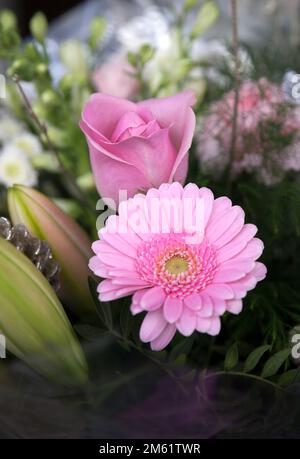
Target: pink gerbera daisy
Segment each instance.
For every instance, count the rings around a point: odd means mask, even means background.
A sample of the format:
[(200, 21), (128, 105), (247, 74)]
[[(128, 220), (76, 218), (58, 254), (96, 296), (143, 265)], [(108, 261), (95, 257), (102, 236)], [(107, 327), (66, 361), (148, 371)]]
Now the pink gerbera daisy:
[[(161, 350), (170, 343), (177, 329), (183, 336), (189, 336), (195, 331), (216, 335), (220, 332), (220, 317), (226, 310), (237, 315), (242, 309), (242, 300), (253, 287), (266, 276), (266, 268), (262, 263), (256, 262), (263, 250), (263, 244), (261, 240), (254, 237), (257, 231), (256, 225), (244, 224), (244, 213), (241, 207), (233, 206), (229, 198), (223, 197), (215, 199), (212, 191), (207, 188), (199, 188), (194, 184), (188, 184), (184, 188), (178, 183), (160, 185), (160, 189), (150, 189), (146, 195), (139, 194), (119, 205), (119, 216), (111, 216), (107, 219), (105, 227), (99, 231), (100, 240), (93, 243), (93, 249), (96, 255), (90, 261), (90, 268), (97, 275), (105, 279), (98, 285), (99, 301), (108, 301), (134, 294), (130, 308), (133, 314), (146, 312), (140, 331), (140, 337), (143, 342), (150, 342), (152, 350)], [(188, 200), (192, 204), (189, 208), (192, 214), (200, 211), (195, 202), (202, 201), (202, 227), (192, 234), (184, 225), (177, 225), (186, 219), (184, 201)], [(172, 202), (173, 213), (167, 215), (166, 206), (152, 206), (154, 199), (160, 203)]]

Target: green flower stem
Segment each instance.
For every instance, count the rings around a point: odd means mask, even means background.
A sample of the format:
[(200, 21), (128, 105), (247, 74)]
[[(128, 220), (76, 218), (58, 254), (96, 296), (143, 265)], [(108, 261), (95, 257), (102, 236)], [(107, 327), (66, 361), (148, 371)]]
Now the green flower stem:
[(87, 196), (78, 185), (75, 178), (71, 172), (65, 167), (62, 161), (59, 153), (55, 146), (52, 142), (49, 137), (48, 132), (46, 125), (42, 122), (40, 120), (34, 111), (31, 104), (24, 91), (20, 83), (20, 79), (17, 75), (13, 75), (12, 79), (16, 85), (24, 102), (28, 114), (38, 129), (38, 133), (42, 142), (45, 138), (47, 143), (48, 148), (54, 155), (58, 162), (60, 170), (64, 177), (69, 189), (70, 194), (82, 204), (85, 208), (90, 210), (94, 215), (95, 211), (94, 205), (90, 201)]
[(108, 328), (109, 332), (115, 337), (119, 340), (123, 341), (126, 345), (131, 347), (133, 348), (144, 356), (150, 360), (162, 370), (166, 373), (167, 373), (170, 378), (173, 379), (180, 389), (185, 393), (186, 393), (185, 387), (184, 386), (180, 380), (167, 366), (163, 364), (158, 360), (153, 357), (148, 353), (147, 353), (133, 342), (126, 338), (125, 338), (113, 328)]
[(285, 391), (282, 387), (275, 383), (271, 381), (254, 374), (235, 371), (218, 371), (218, 372), (207, 374), (204, 379), (210, 379), (214, 377), (227, 375), (232, 376), (237, 376), (249, 378), (263, 383), (271, 386), (275, 389), (281, 392)]
[(232, 46), (234, 62), (234, 102), (232, 122), (231, 142), (230, 149), (230, 159), (227, 173), (228, 175), (228, 189), (232, 181), (232, 164), (235, 159), (236, 153), (237, 127), (239, 95), (240, 77), (239, 69), (240, 69), (239, 63), (238, 48), (238, 31), (237, 8), (237, 0), (231, 0), (231, 9), (232, 13), (231, 17), (232, 27)]

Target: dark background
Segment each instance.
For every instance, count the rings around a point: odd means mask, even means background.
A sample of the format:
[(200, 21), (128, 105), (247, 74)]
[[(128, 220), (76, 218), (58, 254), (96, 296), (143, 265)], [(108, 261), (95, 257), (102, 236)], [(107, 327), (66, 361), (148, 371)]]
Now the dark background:
[(5, 8), (9, 8), (15, 11), (18, 17), (19, 21), (19, 25), (23, 36), (25, 36), (29, 33), (28, 26), (29, 21), (33, 14), (37, 11), (43, 11), (47, 17), (49, 21), (54, 19), (81, 2), (81, 0), (57, 0), (59, 1), (51, 0), (0, 0), (0, 9)]

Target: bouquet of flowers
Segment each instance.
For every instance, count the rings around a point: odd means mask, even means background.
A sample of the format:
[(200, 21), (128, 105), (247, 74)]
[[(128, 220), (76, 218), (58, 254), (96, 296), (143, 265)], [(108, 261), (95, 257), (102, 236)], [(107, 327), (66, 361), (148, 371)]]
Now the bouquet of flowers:
[[(4, 381), (8, 372), (14, 382), (18, 358), (35, 371), (26, 373), (29, 385), (32, 377), (75, 397), (92, 431), (93, 423), (87, 414), (108, 405), (124, 437), (130, 435), (125, 426), (130, 419), (137, 435), (199, 435), (204, 437), (237, 431), (232, 409), (223, 417), (217, 395), (235, 398), (237, 391), (262, 392), (253, 399), (259, 401), (268, 390), (274, 397), (300, 382), (297, 327), (300, 322), (299, 251), (300, 205), (299, 106), (288, 99), (280, 83), (263, 74), (256, 75), (258, 67), (249, 49), (204, 40), (201, 35), (219, 19), (215, 2), (207, 0), (199, 10), (196, 1), (186, 0), (174, 16), (164, 50), (145, 42), (134, 49), (127, 47), (99, 64), (95, 59), (107, 30), (104, 18), (95, 17), (85, 44), (74, 39), (60, 44), (59, 57), (63, 71), (58, 80), (54, 75), (45, 15), (38, 13), (30, 21), (32, 40), (22, 43), (14, 15), (6, 9), (0, 12), (0, 56), (6, 67), (6, 93), (0, 113), (0, 331), (9, 353), (0, 368), (0, 378)], [(174, 406), (179, 408), (173, 420)]]

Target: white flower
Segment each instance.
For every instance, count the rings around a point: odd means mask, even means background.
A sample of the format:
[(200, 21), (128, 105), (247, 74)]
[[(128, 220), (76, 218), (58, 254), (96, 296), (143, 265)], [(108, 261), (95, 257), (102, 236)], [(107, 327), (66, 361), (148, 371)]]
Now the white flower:
[(82, 43), (78, 40), (74, 39), (70, 39), (63, 42), (60, 47), (60, 57), (68, 72), (75, 74), (83, 75), (87, 75), (88, 69), (87, 64), (89, 57), (88, 48)]
[(37, 182), (37, 175), (29, 160), (23, 152), (15, 147), (7, 146), (0, 156), (0, 182), (7, 187), (11, 186), (15, 184), (19, 184), (29, 186), (34, 186)]
[(4, 112), (0, 112), (0, 142), (3, 143), (9, 141), (18, 135), (23, 132), (24, 129), (21, 123), (20, 123), (11, 117), (11, 116)]
[(20, 150), (24, 153), (25, 153), (28, 158), (32, 158), (32, 157), (42, 153), (42, 146), (38, 138), (34, 135), (28, 132), (25, 132), (15, 137), (13, 141), (8, 144), (7, 148), (11, 146), (13, 148)]

